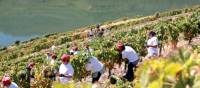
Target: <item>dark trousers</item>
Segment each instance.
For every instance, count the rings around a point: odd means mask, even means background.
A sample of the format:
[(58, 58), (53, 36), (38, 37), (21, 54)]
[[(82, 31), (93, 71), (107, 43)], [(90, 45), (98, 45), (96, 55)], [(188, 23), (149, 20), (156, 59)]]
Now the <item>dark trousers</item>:
[(94, 83), (99, 80), (101, 76), (101, 72), (94, 72), (96, 73), (92, 73), (92, 83)]
[(135, 68), (138, 62), (138, 60), (133, 62), (128, 63), (128, 69), (125, 76), (123, 77), (125, 78), (129, 81), (133, 81), (134, 77), (133, 72), (133, 68)]

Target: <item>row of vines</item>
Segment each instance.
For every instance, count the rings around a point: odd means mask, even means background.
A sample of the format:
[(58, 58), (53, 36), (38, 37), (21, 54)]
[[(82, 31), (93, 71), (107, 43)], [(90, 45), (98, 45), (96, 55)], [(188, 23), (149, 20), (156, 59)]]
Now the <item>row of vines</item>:
[[(10, 47), (6, 48), (6, 47), (0, 50), (0, 55), (1, 53), (0, 60), (1, 61), (7, 60), (14, 59), (27, 55), (32, 54), (32, 53), (41, 51), (42, 49), (46, 49), (51, 47), (53, 45), (59, 45), (67, 43), (65, 42), (70, 42), (74, 39), (72, 39), (74, 33), (70, 32), (66, 33), (58, 33), (46, 35), (44, 37), (31, 39), (30, 41), (26, 41), (20, 44), (20, 41), (16, 41), (16, 45), (14, 45)], [(199, 6), (195, 6), (195, 7), (183, 9), (177, 10), (161, 13), (157, 13), (153, 16), (151, 16), (143, 18), (139, 18), (138, 20), (134, 20), (134, 21), (128, 23), (127, 27), (133, 25), (146, 22), (147, 21), (156, 20), (158, 18), (170, 16), (181, 14), (193, 12), (198, 10), (199, 8)], [(108, 29), (114, 29), (114, 30), (123, 28), (125, 26), (123, 26), (124, 24), (120, 25), (109, 26)], [(94, 28), (94, 26), (93, 26), (86, 28), (81, 28), (83, 29), (87, 29)], [(80, 33), (84, 31), (85, 30), (79, 30), (74, 32), (80, 32)], [(79, 33), (78, 38), (82, 38), (80, 34)], [(110, 23), (105, 23), (105, 25), (108, 24)]]
[[(160, 50), (162, 51), (163, 44), (171, 43), (176, 49), (176, 45), (180, 38), (182, 37), (187, 40), (189, 44), (191, 43), (193, 38), (200, 34), (200, 12), (197, 11), (192, 13), (188, 18), (184, 16), (174, 20), (172, 19), (165, 20), (157, 24), (147, 25), (139, 29), (131, 29), (130, 31), (118, 32), (111, 32), (116, 37), (107, 36), (93, 39), (92, 41), (88, 42), (93, 49), (92, 55), (96, 56), (100, 61), (104, 63), (107, 69), (112, 70), (114, 64), (121, 64), (119, 60), (119, 53), (115, 50), (115, 46), (117, 42), (116, 40), (122, 40), (125, 44), (130, 46), (134, 48), (138, 53), (141, 57), (146, 55), (146, 52), (142, 49), (144, 49), (144, 45), (147, 39), (147, 34), (149, 30), (153, 30), (157, 32), (158, 39), (160, 40)], [(167, 86), (178, 88), (181, 88), (175, 86), (187, 86), (185, 85), (194, 86), (188, 82), (183, 82), (191, 79), (190, 78), (186, 79), (184, 75), (191, 71), (189, 70), (191, 66), (195, 66), (200, 64), (195, 54), (190, 57), (183, 57), (185, 56), (175, 58), (170, 60), (153, 60), (145, 63), (141, 66), (139, 68), (136, 72), (136, 79), (134, 83), (137, 88), (161, 88)], [(0, 59), (0, 73), (1, 77), (4, 73), (9, 73), (12, 77), (14, 81), (18, 82), (17, 74), (24, 68), (26, 64), (29, 59), (33, 59), (37, 63), (37, 67), (35, 75), (36, 78), (32, 85), (32, 86), (39, 87), (37, 86), (45, 87), (49, 86), (50, 80), (42, 77), (43, 76), (41, 72), (45, 63), (46, 63), (46, 56), (42, 53), (36, 56), (25, 58), (18, 58), (19, 60), (13, 59), (18, 57), (11, 53), (12, 58), (8, 57), (4, 59)], [(85, 52), (81, 52), (81, 53), (75, 56), (71, 59), (71, 63), (75, 70), (74, 78), (73, 76), (74, 81), (80, 81), (84, 79), (88, 76), (85, 69), (85, 65), (87, 61), (87, 56)], [(58, 58), (60, 58), (62, 54), (69, 52), (69, 48), (71, 44), (70, 42), (67, 42), (67, 44), (59, 50), (56, 51)], [(27, 47), (31, 49), (36, 49), (37, 52), (41, 48), (47, 48), (42, 45), (37, 47)], [(67, 41), (71, 41), (68, 37), (63, 37), (62, 42), (58, 43), (61, 44)], [(84, 41), (82, 40), (76, 40), (80, 47), (83, 45)], [(52, 40), (45, 39), (44, 42), (48, 42)], [(38, 42), (38, 45), (45, 44), (42, 42)], [(196, 75), (193, 80), (198, 80)], [(81, 51), (84, 51), (84, 48), (80, 48)], [(172, 71), (168, 71), (172, 69), (172, 68), (176, 68)], [(170, 75), (171, 79), (168, 79), (168, 75)], [(49, 46), (52, 44), (44, 43)], [(58, 61), (59, 63), (59, 59), (57, 59)], [(165, 68), (164, 70), (163, 72), (163, 68)], [(145, 83), (145, 85), (142, 84)], [(170, 87), (165, 87), (168, 88)]]

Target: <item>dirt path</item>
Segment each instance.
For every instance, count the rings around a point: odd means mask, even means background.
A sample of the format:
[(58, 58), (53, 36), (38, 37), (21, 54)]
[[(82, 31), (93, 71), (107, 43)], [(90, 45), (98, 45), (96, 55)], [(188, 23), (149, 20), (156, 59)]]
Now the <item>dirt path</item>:
[[(185, 14), (181, 14), (173, 16), (164, 17), (156, 19), (156, 20), (144, 22), (145, 23), (141, 23), (131, 26), (133, 27), (128, 27), (127, 29), (116, 31), (119, 32), (124, 32), (131, 31), (131, 29), (139, 29), (147, 25), (150, 25), (158, 23), (161, 21), (167, 20), (171, 19), (174, 20), (180, 17), (185, 16), (189, 16), (193, 14), (191, 13), (183, 13)], [(112, 26), (115, 25), (119, 25), (128, 23), (132, 21), (134, 21), (134, 19), (130, 19), (130, 20), (119, 22), (112, 24)]]

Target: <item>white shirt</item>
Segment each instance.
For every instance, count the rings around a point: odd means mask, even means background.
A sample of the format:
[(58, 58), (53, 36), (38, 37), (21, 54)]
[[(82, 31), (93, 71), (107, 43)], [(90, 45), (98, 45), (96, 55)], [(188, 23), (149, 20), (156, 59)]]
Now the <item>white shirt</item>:
[(103, 65), (96, 57), (92, 56), (91, 58), (90, 56), (88, 63), (86, 65), (86, 69), (87, 71), (91, 71), (93, 73), (101, 71), (103, 69)]
[(122, 52), (122, 58), (125, 59), (127, 58), (129, 61), (130, 62), (128, 63), (133, 62), (139, 59), (137, 54), (134, 49), (129, 46), (125, 46), (125, 50), (123, 51)]
[(8, 88), (19, 88), (16, 83), (12, 82), (11, 83)]
[(56, 60), (52, 59), (51, 60), (50, 64), (53, 65), (54, 65), (55, 61)]
[(56, 48), (57, 47), (53, 45), (51, 48), (51, 51), (54, 52)]
[[(74, 70), (71, 64), (69, 63), (67, 64), (61, 64), (59, 69), (59, 73), (67, 76), (73, 76), (74, 72)], [(65, 83), (69, 82), (72, 78), (64, 77), (60, 77), (60, 81), (61, 83)]]
[(50, 55), (46, 55), (47, 60), (51, 60), (52, 59)]
[[(150, 46), (154, 46), (158, 45), (158, 41), (157, 37), (153, 37), (147, 41), (147, 45)], [(148, 54), (151, 55), (158, 55), (158, 49), (153, 47), (148, 47), (147, 50), (148, 50)]]
[(85, 54), (88, 55), (92, 55), (92, 52), (95, 51), (91, 48), (87, 49), (85, 49)]
[(86, 52), (90, 52), (95, 51), (91, 48), (87, 49), (86, 50), (85, 48)]
[(80, 51), (75, 51), (71, 49), (70, 52), (71, 53), (73, 53), (73, 55), (76, 55), (80, 53)]
[(89, 31), (89, 34), (90, 36), (93, 35), (93, 31)]

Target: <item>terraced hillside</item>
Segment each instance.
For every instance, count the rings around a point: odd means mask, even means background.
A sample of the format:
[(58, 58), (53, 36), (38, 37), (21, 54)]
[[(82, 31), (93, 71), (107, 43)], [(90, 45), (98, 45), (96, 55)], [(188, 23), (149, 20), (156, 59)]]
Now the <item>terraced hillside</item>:
[[(161, 13), (156, 13), (152, 16), (133, 18), (134, 19), (126, 18), (122, 19), (111, 22), (103, 23), (102, 27), (106, 29), (106, 34), (102, 37), (98, 37), (88, 43), (96, 50), (92, 54), (98, 57), (105, 65), (108, 70), (112, 70), (115, 64), (120, 64), (118, 60), (118, 52), (115, 51), (115, 46), (116, 42), (111, 40), (114, 39), (109, 35), (114, 35), (116, 40), (120, 40), (129, 45), (133, 47), (139, 54), (142, 58), (147, 53), (143, 50), (145, 41), (147, 37), (146, 35), (149, 30), (153, 30), (157, 32), (160, 43), (160, 47), (162, 50), (164, 46), (173, 41), (178, 42), (183, 39), (187, 40), (190, 44), (194, 38), (198, 36), (200, 32), (200, 6), (195, 6), (195, 7), (178, 10)], [(2, 49), (0, 52), (1, 56), (0, 57), (0, 76), (7, 72), (17, 79), (16, 74), (21, 70), (22, 70), (29, 59), (32, 59), (36, 61), (38, 67), (44, 65), (46, 57), (44, 52), (52, 46), (53, 44), (60, 48), (56, 50), (59, 58), (64, 53), (69, 52), (70, 45), (75, 41), (80, 45), (78, 46), (83, 46), (83, 42), (88, 42), (87, 33), (89, 28), (94, 28), (94, 26), (88, 26), (90, 27), (81, 28), (78, 30), (65, 33), (59, 33), (46, 35), (43, 37), (34, 39)], [(83, 54), (81, 54), (74, 57), (71, 62), (75, 70), (74, 80), (78, 81), (87, 77), (87, 75), (84, 69), (86, 58)], [(42, 81), (41, 74), (36, 72), (36, 77), (38, 77), (36, 81)], [(41, 70), (43, 68), (37, 68), (37, 70)], [(41, 85), (40, 83), (35, 85)], [(139, 86), (141, 85), (136, 85)]]

